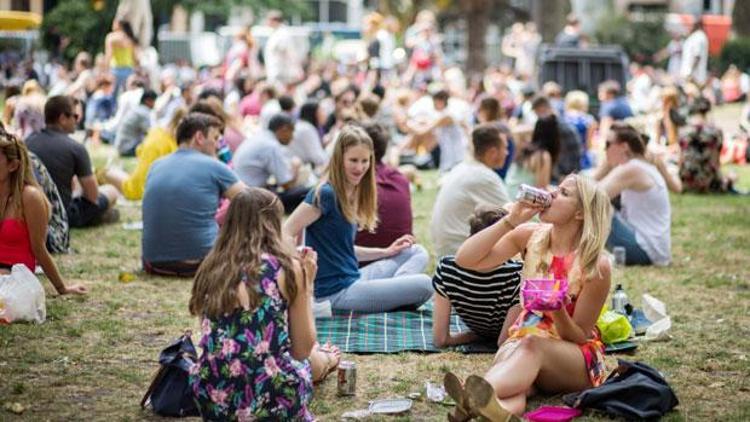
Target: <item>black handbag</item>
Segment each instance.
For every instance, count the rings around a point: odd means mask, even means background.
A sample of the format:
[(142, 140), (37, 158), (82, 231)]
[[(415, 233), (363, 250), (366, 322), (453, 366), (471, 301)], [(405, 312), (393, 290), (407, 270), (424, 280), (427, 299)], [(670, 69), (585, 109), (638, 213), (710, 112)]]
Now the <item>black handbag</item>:
[(655, 369), (643, 363), (618, 360), (619, 366), (608, 377), (602, 385), (582, 392), (565, 395), (562, 400), (569, 406), (581, 409), (594, 409), (605, 413), (610, 416), (623, 418), (627, 420), (652, 420), (659, 419), (680, 403), (671, 388), (662, 375)]
[(191, 339), (191, 332), (187, 331), (181, 337), (162, 351), (159, 357), (160, 368), (154, 377), (146, 393), (141, 401), (141, 408), (151, 407), (154, 413), (163, 416), (181, 417), (194, 416), (199, 416), (199, 412), (195, 402), (193, 393), (190, 387), (188, 378), (190, 370), (197, 361), (197, 353)]

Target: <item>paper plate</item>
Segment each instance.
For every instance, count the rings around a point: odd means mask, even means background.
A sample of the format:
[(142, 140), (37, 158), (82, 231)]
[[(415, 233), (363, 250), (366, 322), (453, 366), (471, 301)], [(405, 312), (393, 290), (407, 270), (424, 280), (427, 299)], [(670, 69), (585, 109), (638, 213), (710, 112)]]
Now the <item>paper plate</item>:
[(374, 414), (395, 414), (407, 412), (412, 408), (412, 400), (408, 399), (383, 399), (372, 401), (368, 409)]

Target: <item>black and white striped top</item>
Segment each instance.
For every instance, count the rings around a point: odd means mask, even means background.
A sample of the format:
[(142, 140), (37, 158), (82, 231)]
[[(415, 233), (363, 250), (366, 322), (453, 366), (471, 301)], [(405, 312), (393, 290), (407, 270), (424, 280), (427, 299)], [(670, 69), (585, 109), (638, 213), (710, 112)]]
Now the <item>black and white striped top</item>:
[(519, 261), (510, 260), (499, 267), (488, 272), (479, 272), (462, 268), (455, 263), (454, 255), (441, 257), (433, 278), (433, 286), (436, 292), (450, 301), (452, 307), (474, 334), (496, 341), (501, 330), (509, 308), (514, 305), (519, 303), (519, 296), (523, 263)]

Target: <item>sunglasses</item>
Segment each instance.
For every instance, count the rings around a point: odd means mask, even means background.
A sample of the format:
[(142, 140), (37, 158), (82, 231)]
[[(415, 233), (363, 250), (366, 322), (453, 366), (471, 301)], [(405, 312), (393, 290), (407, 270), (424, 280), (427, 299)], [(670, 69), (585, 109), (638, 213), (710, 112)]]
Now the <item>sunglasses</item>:
[(79, 118), (81, 116), (77, 113), (65, 113), (67, 117), (74, 117), (77, 121)]

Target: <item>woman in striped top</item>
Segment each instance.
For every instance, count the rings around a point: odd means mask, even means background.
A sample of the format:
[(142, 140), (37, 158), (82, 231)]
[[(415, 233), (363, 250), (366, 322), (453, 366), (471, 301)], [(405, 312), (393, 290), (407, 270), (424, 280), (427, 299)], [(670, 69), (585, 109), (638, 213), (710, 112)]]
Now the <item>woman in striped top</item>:
[[(433, 278), (433, 286), (436, 292), (434, 296), (433, 331), (433, 344), (437, 347), (446, 347), (470, 342), (480, 339), (490, 339), (502, 344), (507, 337), (508, 329), (520, 312), (519, 300), (520, 274), (524, 265), (519, 261), (509, 260), (497, 267), (483, 271), (469, 270), (456, 264), (454, 256), (450, 255), (441, 258)], [(502, 219), (508, 212), (502, 208), (480, 204), (469, 221), (471, 236)], [(450, 317), (452, 307), (470, 330), (454, 335), (450, 334)]]

